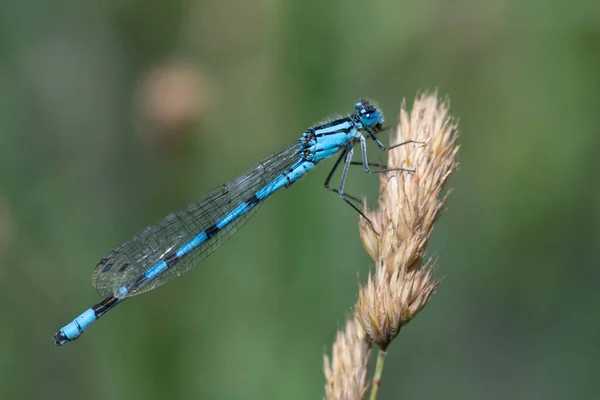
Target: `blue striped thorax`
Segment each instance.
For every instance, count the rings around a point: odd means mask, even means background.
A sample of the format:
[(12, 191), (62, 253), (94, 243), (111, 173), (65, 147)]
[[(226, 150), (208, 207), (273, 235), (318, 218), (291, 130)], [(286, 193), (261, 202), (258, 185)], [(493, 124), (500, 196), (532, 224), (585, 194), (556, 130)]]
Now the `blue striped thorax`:
[(344, 148), (348, 149), (361, 138), (362, 132), (367, 131), (377, 132), (380, 131), (384, 120), (382, 112), (372, 103), (367, 100), (361, 100), (355, 103), (354, 109), (354, 113), (344, 118), (337, 119), (306, 130), (300, 139), (299, 153), (304, 160), (316, 163), (331, 156)]

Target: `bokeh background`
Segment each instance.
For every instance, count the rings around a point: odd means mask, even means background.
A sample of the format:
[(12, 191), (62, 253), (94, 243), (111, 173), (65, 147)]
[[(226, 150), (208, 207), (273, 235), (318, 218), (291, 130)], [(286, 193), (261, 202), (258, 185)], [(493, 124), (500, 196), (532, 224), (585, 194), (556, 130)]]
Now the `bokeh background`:
[[(392, 124), (396, 120), (402, 99), (435, 87), (451, 100), (451, 113), (460, 119), (460, 169), (452, 181), (454, 191), (429, 247), (437, 255), (444, 280), (431, 302), (391, 346), (379, 398), (456, 399), (546, 399), (591, 398), (598, 394), (600, 367), (600, 262), (600, 192), (597, 161), (600, 144), (600, 3), (593, 1), (550, 2), (537, 0), (465, 1), (257, 1), (177, 0), (75, 1), (3, 0), (0, 6), (0, 399), (316, 399), (323, 394), (322, 354), (329, 351), (337, 328), (342, 326), (371, 264), (358, 237), (356, 214), (321, 186), (331, 163), (322, 165), (291, 189), (278, 192), (234, 238), (188, 275), (116, 308), (75, 343), (56, 349), (51, 340), (55, 331), (99, 299), (91, 284), (91, 270), (104, 254), (140, 230), (245, 170), (260, 158), (295, 141), (306, 128), (335, 113), (348, 113), (358, 97), (376, 98)], [(376, 201), (378, 181), (356, 170), (350, 177), (347, 191)]]

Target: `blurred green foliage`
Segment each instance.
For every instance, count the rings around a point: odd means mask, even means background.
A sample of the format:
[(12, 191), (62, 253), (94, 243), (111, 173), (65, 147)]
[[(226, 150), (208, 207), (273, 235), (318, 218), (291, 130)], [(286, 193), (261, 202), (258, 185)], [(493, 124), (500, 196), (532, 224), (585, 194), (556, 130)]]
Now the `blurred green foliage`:
[[(594, 1), (358, 1), (83, 1), (3, 0), (0, 7), (0, 399), (152, 399), (175, 398), (246, 399), (312, 399), (322, 397), (322, 357), (355, 300), (358, 278), (364, 280), (370, 264), (359, 241), (355, 214), (321, 186), (329, 166), (325, 164), (289, 190), (276, 194), (233, 240), (183, 278), (124, 304), (97, 324), (78, 341), (59, 349), (52, 347), (52, 333), (98, 300), (90, 281), (91, 269), (106, 252), (148, 225), (251, 166), (255, 161), (295, 140), (303, 130), (333, 113), (349, 113), (354, 100), (365, 95), (378, 100), (393, 125), (403, 97), (411, 101), (419, 91), (436, 88), (451, 99), (451, 112), (460, 119), (461, 166), (452, 183), (454, 191), (429, 248), (438, 255), (444, 279), (434, 299), (390, 348), (380, 398), (459, 399), (554, 399), (595, 397), (600, 371), (599, 321), (600, 195), (595, 160), (600, 144), (600, 6)], [(346, 190), (375, 200), (378, 180), (355, 171)], [(195, 84), (172, 91), (180, 71)], [(175, 81), (153, 85), (173, 69)]]

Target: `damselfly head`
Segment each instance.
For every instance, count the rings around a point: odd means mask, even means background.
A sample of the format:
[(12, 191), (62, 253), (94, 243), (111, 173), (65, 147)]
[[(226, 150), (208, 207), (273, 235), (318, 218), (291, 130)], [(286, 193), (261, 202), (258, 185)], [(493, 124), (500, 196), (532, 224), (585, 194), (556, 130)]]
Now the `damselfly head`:
[(355, 112), (360, 119), (360, 121), (367, 129), (371, 129), (377, 132), (377, 131), (381, 130), (384, 120), (383, 114), (379, 108), (371, 102), (367, 100), (360, 100), (355, 103)]

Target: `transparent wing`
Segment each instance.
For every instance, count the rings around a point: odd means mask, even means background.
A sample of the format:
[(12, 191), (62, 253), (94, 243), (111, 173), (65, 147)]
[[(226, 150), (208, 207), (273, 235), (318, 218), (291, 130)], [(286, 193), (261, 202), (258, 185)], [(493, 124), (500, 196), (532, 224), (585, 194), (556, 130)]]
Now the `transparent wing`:
[[(117, 289), (135, 280), (166, 256), (214, 224), (299, 160), (298, 145), (294, 144), (262, 161), (253, 168), (224, 185), (210, 192), (204, 197), (181, 211), (170, 214), (160, 222), (147, 228), (142, 232), (110, 252), (97, 264), (93, 272), (93, 285), (101, 296), (114, 295)], [(255, 212), (262, 203), (260, 202), (248, 212), (219, 231), (215, 235), (183, 257), (179, 262), (138, 290), (129, 295), (142, 293), (153, 289), (182, 274), (207, 257), (217, 249), (239, 229)]]

